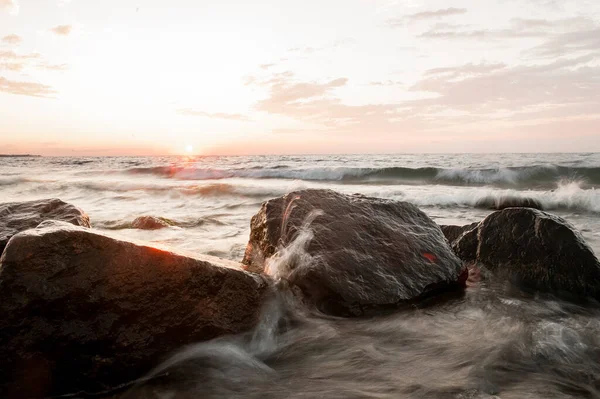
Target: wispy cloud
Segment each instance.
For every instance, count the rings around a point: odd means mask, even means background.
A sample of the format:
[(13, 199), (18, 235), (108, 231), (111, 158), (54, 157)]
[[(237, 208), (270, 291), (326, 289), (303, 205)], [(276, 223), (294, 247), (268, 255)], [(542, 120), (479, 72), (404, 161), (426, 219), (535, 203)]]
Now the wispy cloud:
[(72, 32), (72, 26), (70, 25), (59, 25), (50, 29), (52, 32), (58, 35), (67, 36)]
[(45, 62), (43, 62), (36, 65), (37, 68), (52, 71), (64, 71), (68, 69), (68, 64), (53, 64)]
[(15, 45), (20, 43), (22, 42), (22, 38), (19, 36), (15, 34), (11, 34), (6, 36), (5, 35), (2, 39), (2, 42), (9, 44)]
[(4, 92), (12, 94), (29, 96), (36, 97), (48, 97), (56, 93), (50, 86), (48, 86), (40, 83), (32, 82), (14, 81), (0, 76), (0, 92)]
[(559, 34), (532, 50), (532, 54), (544, 57), (559, 57), (565, 54), (579, 54), (589, 52), (596, 52), (600, 51), (600, 26), (596, 25), (585, 29)]
[[(596, 61), (600, 60), (600, 53), (573, 58), (559, 59), (549, 63), (529, 66), (519, 65), (514, 66), (492, 65), (489, 69), (471, 64), (446, 69), (443, 74), (432, 72), (426, 73), (424, 78), (412, 87), (412, 90), (435, 93), (436, 97), (414, 102), (414, 105), (424, 109), (450, 109), (467, 111), (473, 115), (491, 113), (500, 111), (521, 112), (530, 109), (538, 109), (542, 106), (550, 106), (554, 109), (570, 105), (584, 106), (593, 104), (600, 110), (600, 65), (593, 66)], [(571, 109), (573, 115), (577, 115), (576, 109)]]
[(179, 115), (201, 117), (219, 119), (238, 121), (248, 121), (249, 119), (248, 117), (242, 114), (232, 113), (223, 113), (219, 112), (215, 113), (191, 109), (193, 108), (184, 108), (176, 110)]
[(387, 24), (392, 27), (398, 27), (406, 25), (408, 23), (436, 19), (458, 15), (466, 14), (468, 9), (462, 8), (456, 8), (452, 7), (450, 8), (440, 9), (425, 11), (420, 12), (403, 16), (404, 17), (388, 19)]
[(18, 0), (0, 0), (0, 10), (8, 10), (11, 15), (18, 15), (19, 11), (19, 5), (17, 1)]
[(400, 85), (403, 83), (399, 81), (385, 80), (383, 81), (372, 81), (368, 84), (374, 86), (393, 86)]
[(476, 40), (483, 39), (511, 39), (534, 38), (546, 38), (558, 34), (573, 31), (573, 27), (588, 26), (592, 23), (589, 19), (581, 17), (555, 20), (533, 19), (526, 19), (518, 18), (512, 19), (506, 28), (494, 29), (473, 29), (468, 26), (459, 25), (437, 24), (433, 26), (428, 30), (417, 36), (421, 38), (436, 39), (472, 39)]
[(25, 65), (22, 63), (0, 63), (0, 70), (7, 70), (11, 71), (18, 72), (23, 70)]
[(276, 65), (275, 63), (268, 63), (266, 64), (261, 64), (259, 67), (264, 70), (266, 70)]
[(16, 53), (15, 51), (0, 51), (0, 61), (5, 60), (20, 60), (18, 61), (26, 60), (39, 59), (41, 54), (37, 53), (25, 54), (26, 55)]

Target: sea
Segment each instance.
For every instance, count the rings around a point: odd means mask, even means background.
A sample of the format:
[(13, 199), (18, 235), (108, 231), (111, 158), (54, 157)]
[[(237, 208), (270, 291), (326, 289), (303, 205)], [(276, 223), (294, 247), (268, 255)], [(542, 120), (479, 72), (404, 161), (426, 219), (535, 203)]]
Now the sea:
[[(471, 284), (464, 295), (433, 306), (417, 307), (365, 319), (338, 319), (303, 309), (284, 291), (266, 307), (262, 323), (250, 334), (187, 346), (156, 371), (173, 370), (177, 378), (159, 385), (143, 382), (123, 394), (128, 397), (185, 398), (406, 398), (600, 398), (600, 307), (593, 303), (575, 304), (544, 294), (522, 292), (505, 284), (496, 285), (483, 281)], [(264, 201), (297, 189), (320, 188), (415, 203), (438, 224), (464, 225), (481, 220), (493, 211), (484, 205), (508, 196), (536, 199), (546, 211), (559, 215), (577, 228), (596, 253), (600, 255), (600, 153), (533, 154), (423, 154), (355, 155), (102, 157), (22, 157), (0, 158), (0, 203), (56, 197), (82, 208), (90, 217), (92, 226), (113, 236), (134, 240), (188, 254), (201, 253), (241, 261), (250, 231), (250, 220)], [(147, 215), (165, 218), (172, 226), (158, 230), (133, 229), (133, 219)]]

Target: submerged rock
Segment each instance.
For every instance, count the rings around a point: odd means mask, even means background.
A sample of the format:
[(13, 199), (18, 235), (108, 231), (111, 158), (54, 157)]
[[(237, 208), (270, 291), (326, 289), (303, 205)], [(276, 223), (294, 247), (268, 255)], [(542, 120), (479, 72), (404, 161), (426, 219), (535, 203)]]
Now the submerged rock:
[(464, 234), (455, 241), (453, 249), (464, 261), (476, 261), (482, 266), (498, 275), (504, 276), (524, 287), (571, 297), (589, 297), (600, 299), (600, 263), (589, 246), (584, 241), (583, 237), (568, 223), (560, 217), (538, 210), (526, 208), (510, 208), (493, 213), (486, 218), (475, 228)]
[(0, 204), (0, 254), (1, 254), (10, 238), (19, 232), (29, 229), (34, 228), (45, 220), (58, 220), (67, 222), (77, 226), (90, 227), (90, 223), (88, 215), (80, 209), (59, 199), (45, 199), (36, 201), (6, 203)]
[(392, 306), (412, 301), (438, 290), (462, 285), (466, 276), (462, 262), (455, 256), (440, 229), (430, 218), (412, 204), (354, 195), (348, 196), (329, 190), (302, 190), (267, 201), (252, 219), (250, 238), (243, 261), (249, 270), (261, 272), (266, 268), (268, 273), (287, 280), (301, 291), (304, 298), (324, 312), (337, 315), (360, 315), (370, 308)]
[(479, 199), (475, 205), (476, 208), (480, 208), (498, 210), (514, 207), (523, 207), (543, 210), (544, 208), (542, 204), (539, 200), (533, 198), (507, 195), (498, 197), (490, 196)]
[(142, 377), (173, 351), (184, 345), (250, 329), (257, 321), (269, 285), (264, 277), (243, 271), (237, 263), (210, 257), (195, 259), (153, 248), (117, 240), (94, 231), (60, 222), (45, 222), (38, 228), (17, 234), (9, 241), (0, 263), (0, 397), (37, 397), (82, 392), (103, 392)]
[(169, 227), (172, 225), (167, 219), (158, 217), (150, 216), (140, 216), (135, 219), (132, 223), (132, 228), (138, 229), (151, 230), (155, 230), (164, 228)]

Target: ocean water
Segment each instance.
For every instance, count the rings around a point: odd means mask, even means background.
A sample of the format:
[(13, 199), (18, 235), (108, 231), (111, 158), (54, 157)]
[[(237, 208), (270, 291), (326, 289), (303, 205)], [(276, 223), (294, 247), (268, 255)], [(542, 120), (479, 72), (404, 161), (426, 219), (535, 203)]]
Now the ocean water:
[[(600, 398), (600, 309), (594, 305), (570, 304), (549, 296), (526, 294), (499, 281), (472, 281), (464, 296), (435, 304), (366, 319), (343, 320), (312, 313), (294, 302), (285, 289), (266, 307), (262, 324), (249, 334), (186, 347), (155, 372), (171, 371), (168, 381), (142, 384), (125, 393), (124, 397), (387, 398), (410, 397), (471, 398), (579, 397)], [(0, 203), (57, 197), (81, 207), (89, 214), (93, 226), (112, 235), (137, 240), (191, 254), (204, 253), (240, 261), (249, 235), (250, 220), (264, 200), (303, 188), (330, 188), (338, 191), (413, 202), (438, 223), (462, 225), (482, 220), (491, 210), (477, 207), (478, 202), (510, 196), (534, 198), (548, 211), (562, 216), (579, 230), (596, 253), (600, 253), (600, 154), (442, 154), (210, 157), (74, 157), (0, 158)], [(131, 229), (132, 220), (145, 214), (169, 219), (174, 226), (159, 230)]]

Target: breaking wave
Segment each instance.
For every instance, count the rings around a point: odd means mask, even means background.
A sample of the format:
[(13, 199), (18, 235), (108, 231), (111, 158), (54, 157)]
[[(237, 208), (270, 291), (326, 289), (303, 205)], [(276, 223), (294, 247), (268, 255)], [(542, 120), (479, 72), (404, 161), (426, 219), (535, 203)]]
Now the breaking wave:
[(571, 167), (551, 165), (536, 165), (523, 167), (489, 168), (478, 169), (472, 168), (459, 168), (453, 169), (429, 167), (416, 168), (400, 167), (371, 168), (349, 167), (307, 168), (292, 169), (282, 166), (227, 169), (178, 167), (165, 166), (129, 168), (125, 172), (129, 174), (142, 174), (182, 180), (213, 180), (233, 178), (272, 179), (294, 179), (312, 181), (338, 181), (351, 184), (372, 182), (380, 184), (385, 183), (469, 185), (488, 185), (541, 187), (553, 185), (562, 180), (578, 180), (590, 185), (600, 185), (600, 167)]
[(478, 207), (490, 207), (495, 204), (500, 204), (514, 202), (523, 204), (527, 202), (532, 203), (539, 203), (544, 210), (564, 210), (600, 213), (600, 190), (595, 188), (583, 189), (581, 183), (577, 182), (560, 183), (556, 189), (544, 191), (527, 190), (523, 191), (507, 189), (503, 190), (482, 187), (442, 192), (437, 190), (433, 191), (406, 192), (398, 193), (399, 199), (415, 203), (420, 206), (463, 207), (473, 208)]

